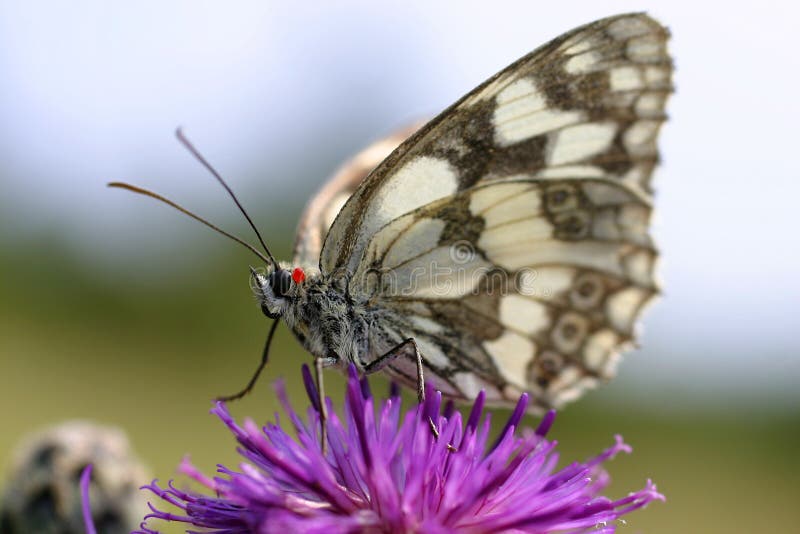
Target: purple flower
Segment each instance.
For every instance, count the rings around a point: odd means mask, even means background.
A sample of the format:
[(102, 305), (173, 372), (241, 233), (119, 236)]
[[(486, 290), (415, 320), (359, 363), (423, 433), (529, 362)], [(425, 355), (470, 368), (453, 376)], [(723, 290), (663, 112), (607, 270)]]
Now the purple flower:
[[(180, 471), (209, 489), (208, 495), (178, 488), (172, 481), (166, 488), (154, 482), (145, 488), (182, 511), (176, 515), (151, 505), (152, 513), (145, 517), (140, 533), (155, 533), (148, 524), (153, 519), (182, 522), (215, 533), (330, 532), (404, 533), (411, 532), (439, 533), (504, 531), (529, 532), (614, 532), (618, 518), (657, 499), (664, 499), (649, 480), (643, 489), (615, 501), (600, 495), (610, 479), (600, 465), (621, 451), (632, 451), (618, 435), (616, 443), (592, 459), (556, 470), (556, 442), (545, 439), (556, 413), (547, 413), (536, 430), (515, 432), (527, 406), (527, 395), (522, 397), (499, 437), (490, 447), (490, 414), (482, 419), (484, 396), (478, 396), (465, 423), (449, 402), (441, 411), (441, 395), (429, 389), (426, 402), (401, 413), (401, 401), (395, 390), (375, 411), (368, 384), (351, 368), (343, 414), (337, 416), (329, 399), (328, 448), (324, 455), (320, 446), (319, 395), (306, 365), (302, 372), (311, 404), (304, 420), (290, 407), (283, 385), (278, 385), (278, 394), (298, 435), (296, 439), (276, 422), (260, 428), (248, 418), (241, 426), (234, 421), (224, 404), (218, 403), (212, 410), (237, 438), (244, 461), (236, 471), (219, 465), (217, 476), (209, 479), (185, 461)], [(437, 440), (432, 434), (429, 418), (433, 420), (440, 434)]]

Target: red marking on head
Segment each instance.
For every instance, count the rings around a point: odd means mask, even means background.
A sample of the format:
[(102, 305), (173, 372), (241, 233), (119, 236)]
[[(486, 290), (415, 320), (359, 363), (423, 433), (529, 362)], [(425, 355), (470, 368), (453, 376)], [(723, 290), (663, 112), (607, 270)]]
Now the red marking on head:
[(292, 278), (294, 282), (298, 284), (305, 280), (305, 274), (303, 270), (298, 267), (293, 270), (292, 274)]

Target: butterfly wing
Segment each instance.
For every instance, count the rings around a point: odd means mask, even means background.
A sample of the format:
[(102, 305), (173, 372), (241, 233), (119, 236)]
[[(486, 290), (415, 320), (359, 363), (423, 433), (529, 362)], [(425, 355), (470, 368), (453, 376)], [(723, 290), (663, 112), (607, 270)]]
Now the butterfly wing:
[(293, 255), (293, 265), (308, 267), (318, 265), (324, 239), (341, 209), (367, 175), (374, 169), (406, 139), (423, 125), (415, 124), (403, 128), (371, 144), (342, 166), (326, 183), (307, 205), (300, 219)]
[[(583, 389), (613, 375), (619, 352), (633, 341), (634, 324), (642, 308), (657, 291), (653, 273), (657, 254), (648, 235), (651, 200), (650, 176), (658, 158), (655, 139), (665, 117), (664, 103), (671, 90), (671, 61), (666, 50), (667, 30), (645, 14), (629, 14), (596, 21), (557, 38), (497, 74), (408, 138), (365, 178), (339, 212), (325, 239), (320, 259), (322, 273), (347, 272), (351, 277), (351, 292), (365, 298), (374, 318), (370, 332), (374, 356), (411, 336), (420, 347), (428, 373), (447, 396), (472, 398), (483, 388), (494, 402), (515, 401), (521, 391), (531, 392), (537, 407), (557, 406), (578, 396)], [(414, 384), (415, 375), (412, 358), (399, 358), (387, 368), (399, 380)]]
[(329, 273), (342, 268), (353, 273), (371, 237), (388, 222), (419, 207), (484, 182), (521, 174), (543, 177), (602, 178), (627, 184), (649, 195), (649, 179), (657, 159), (655, 138), (664, 119), (664, 102), (671, 90), (671, 61), (666, 50), (667, 30), (645, 14), (627, 14), (599, 20), (562, 35), (504, 69), (454, 104), (406, 140), (365, 179), (339, 213), (329, 231), (320, 258), (320, 270)]
[[(537, 407), (557, 406), (578, 396), (582, 390), (614, 375), (619, 349), (633, 340), (635, 319), (646, 302), (657, 292), (653, 271), (656, 254), (647, 230), (651, 208), (649, 199), (624, 184), (602, 179), (544, 179), (525, 177), (480, 184), (395, 219), (374, 235), (351, 281), (351, 292), (367, 299), (367, 306), (380, 311), (381, 320), (374, 323), (373, 344), (384, 350), (411, 336), (415, 339), (438, 388), (452, 397), (473, 398), (483, 388), (491, 402), (515, 401), (523, 390), (530, 392)], [(388, 370), (402, 381), (412, 383), (416, 377), (412, 358), (398, 358)]]

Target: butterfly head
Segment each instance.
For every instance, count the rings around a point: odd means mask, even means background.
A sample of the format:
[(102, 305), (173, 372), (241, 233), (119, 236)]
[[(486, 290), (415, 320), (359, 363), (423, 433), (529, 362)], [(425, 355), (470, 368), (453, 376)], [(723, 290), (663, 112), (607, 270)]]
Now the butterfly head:
[(298, 287), (305, 281), (305, 272), (299, 267), (290, 270), (279, 265), (264, 273), (258, 272), (251, 268), (253, 288), (262, 310), (267, 317), (274, 319), (282, 316), (292, 299), (296, 296)]

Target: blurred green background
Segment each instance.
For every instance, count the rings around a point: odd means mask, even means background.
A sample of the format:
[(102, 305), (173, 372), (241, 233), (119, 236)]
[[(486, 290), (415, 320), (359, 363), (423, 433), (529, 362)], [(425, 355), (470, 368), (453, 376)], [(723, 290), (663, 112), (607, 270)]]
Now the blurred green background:
[[(440, 109), (498, 69), (544, 41), (579, 24), (614, 13), (646, 8), (672, 28), (678, 87), (661, 145), (665, 163), (656, 173), (658, 215), (654, 227), (664, 259), (665, 297), (646, 314), (642, 348), (626, 356), (618, 379), (561, 412), (554, 429), (565, 462), (592, 456), (622, 434), (635, 451), (610, 463), (612, 497), (623, 496), (652, 478), (669, 500), (632, 515), (620, 532), (787, 532), (797, 530), (795, 507), (800, 494), (800, 400), (796, 306), (800, 299), (798, 248), (792, 216), (800, 182), (787, 160), (793, 149), (798, 61), (788, 40), (797, 8), (741, 11), (721, 2), (686, 8), (666, 4), (568, 2), (543, 14), (541, 3), (437, 4), (409, 3), (402, 10), (350, 1), (333, 7), (294, 9), (271, 3), (244, 3), (225, 8), (208, 3), (144, 4), (122, 8), (89, 1), (80, 10), (11, 2), (0, 7), (0, 64), (5, 82), (0, 89), (0, 175), (0, 400), (4, 407), (0, 437), (0, 481), (15, 443), (27, 432), (67, 418), (87, 418), (123, 427), (156, 477), (167, 480), (185, 453), (207, 472), (237, 462), (233, 441), (208, 411), (211, 397), (239, 390), (257, 364), (268, 323), (256, 307), (248, 285), (249, 254), (164, 207), (103, 186), (108, 180), (127, 180), (151, 186), (246, 237), (247, 229), (222, 191), (170, 136), (179, 123), (239, 192), (277, 256), (288, 260), (296, 221), (306, 199), (339, 164), (360, 147), (402, 124)], [(298, 366), (311, 361), (282, 326), (265, 375), (251, 396), (232, 406), (235, 416), (268, 421), (276, 409), (270, 381), (285, 376), (294, 400), (303, 402)], [(340, 400), (341, 376), (327, 373), (331, 397)]]

